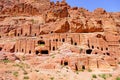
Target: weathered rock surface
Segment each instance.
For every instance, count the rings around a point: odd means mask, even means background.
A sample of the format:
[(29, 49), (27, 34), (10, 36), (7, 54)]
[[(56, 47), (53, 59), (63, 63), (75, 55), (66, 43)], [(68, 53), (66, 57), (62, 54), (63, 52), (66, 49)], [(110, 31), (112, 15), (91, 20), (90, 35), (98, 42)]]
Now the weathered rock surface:
[[(61, 31), (61, 33), (64, 32), (68, 32), (68, 31), (74, 33), (82, 33), (99, 32), (104, 32), (102, 31), (109, 32), (118, 33), (120, 30), (120, 23), (119, 18), (120, 20), (120, 16), (119, 12), (114, 13), (106, 12), (104, 9), (100, 8), (97, 9), (92, 12), (90, 12), (87, 10), (83, 8), (74, 7), (72, 8), (64, 1), (55, 3), (53, 2), (49, 2), (49, 0), (43, 0), (34, 1), (26, 0), (22, 2), (22, 0), (18, 1), (11, 0), (8, 2), (7, 3), (7, 0), (0, 2), (1, 6), (0, 8), (1, 12), (0, 14), (2, 14), (0, 18), (1, 18), (0, 20), (2, 20), (2, 24), (0, 25), (3, 29), (4, 27), (4, 31), (0, 32), (6, 34), (6, 36), (10, 32), (14, 30), (15, 31), (19, 25), (19, 27), (22, 27), (20, 23), (19, 24), (20, 19), (21, 19), (22, 23), (22, 25), (25, 20), (26, 22), (26, 18), (23, 18), (23, 19), (19, 18), (18, 20), (12, 19), (7, 17), (10, 17), (10, 15), (15, 17), (15, 15), (29, 16), (33, 15), (42, 16), (44, 22), (40, 25), (41, 29), (42, 29), (40, 33), (42, 34), (51, 33), (51, 30), (53, 31), (54, 29), (54, 33), (57, 33)], [(39, 21), (35, 21), (31, 19), (31, 21), (29, 20), (28, 22), (32, 22), (32, 24), (36, 24), (36, 22), (41, 22)], [(65, 20), (66, 20), (65, 26), (69, 24), (69, 29), (68, 26), (63, 27), (62, 23), (63, 24)], [(67, 28), (66, 31), (63, 31), (59, 29), (62, 28)], [(8, 22), (7, 25), (5, 25), (6, 23), (4, 22)], [(11, 7), (6, 7), (9, 6)], [(48, 30), (49, 28), (50, 30)], [(63, 23), (62, 22), (63, 20)]]
[[(67, 73), (68, 75), (68, 70), (72, 69), (74, 71), (83, 71), (96, 70), (105, 71), (103, 70), (109, 71), (107, 72), (112, 71), (118, 67), (118, 63), (120, 62), (120, 13), (118, 12), (108, 12), (101, 8), (96, 9), (92, 12), (89, 11), (83, 8), (74, 7), (70, 7), (64, 0), (60, 2), (58, 1), (55, 3), (48, 0), (0, 0), (0, 61), (4, 61), (8, 60), (13, 61), (16, 63), (18, 68), (21, 68), (22, 72), (22, 73), (31, 72), (26, 74), (31, 75), (33, 69), (34, 70), (33, 72), (34, 76), (33, 80), (38, 80), (38, 77), (42, 75), (39, 74), (37, 78), (35, 74), (39, 73), (44, 74), (40, 72), (43, 69), (48, 70), (46, 69), (58, 70), (56, 69), (61, 70), (62, 68), (66, 68)], [(25, 70), (24, 69), (26, 65), (24, 67), (24, 63), (27, 63), (27, 68), (29, 69)], [(17, 78), (14, 80), (23, 80), (23, 78), (17, 79)], [(12, 64), (13, 63), (8, 63), (8, 65)], [(32, 67), (31, 69), (29, 65), (33, 66)], [(67, 80), (68, 79), (64, 79), (60, 78), (63, 80)], [(5, 66), (5, 70), (8, 69)], [(56, 80), (60, 80), (57, 77)], [(2, 66), (5, 65), (7, 64), (2, 64)], [(75, 73), (72, 73), (72, 77), (73, 75)], [(30, 79), (32, 80), (31, 77), (30, 75)], [(71, 79), (74, 80), (76, 79)], [(85, 80), (87, 79), (82, 79)]]
[(15, 16), (16, 15), (22, 15), (20, 14), (27, 15), (36, 15), (43, 12), (44, 11), (50, 7), (50, 1), (48, 0), (36, 0), (38, 1), (30, 0), (16, 0), (18, 1), (14, 0), (8, 0), (10, 1), (6, 0), (1, 0), (0, 3), (0, 13), (3, 14), (11, 15)]
[(0, 52), (0, 60), (7, 60), (12, 61), (19, 60), (19, 59), (15, 54), (11, 53), (5, 53), (7, 52), (3, 53), (5, 52)]

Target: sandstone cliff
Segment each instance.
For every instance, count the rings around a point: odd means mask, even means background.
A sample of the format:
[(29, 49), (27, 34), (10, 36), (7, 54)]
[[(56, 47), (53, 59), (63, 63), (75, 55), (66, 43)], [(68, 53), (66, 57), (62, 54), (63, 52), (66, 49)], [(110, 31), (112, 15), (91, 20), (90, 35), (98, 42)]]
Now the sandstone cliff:
[[(2, 32), (1, 30), (0, 34), (4, 33), (5, 35), (10, 34), (15, 31), (19, 28), (24, 28), (22, 27), (26, 22), (31, 24), (33, 24), (31, 25), (37, 24), (40, 26), (40, 30), (41, 29), (39, 34), (59, 33), (64, 33), (68, 32), (73, 33), (82, 33), (101, 32), (105, 32), (120, 33), (120, 13), (118, 12), (114, 13), (108, 12), (107, 13), (104, 9), (100, 8), (97, 9), (92, 12), (89, 11), (83, 8), (74, 7), (70, 7), (64, 0), (60, 2), (58, 1), (55, 3), (48, 0), (9, 0), (10, 1), (5, 0), (1, 0), (0, 3), (0, 24)], [(40, 20), (36, 19), (37, 16), (39, 19)], [(27, 18), (28, 16), (29, 18), (29, 19)], [(23, 17), (20, 16), (25, 16)], [(15, 18), (17, 19), (14, 19)]]

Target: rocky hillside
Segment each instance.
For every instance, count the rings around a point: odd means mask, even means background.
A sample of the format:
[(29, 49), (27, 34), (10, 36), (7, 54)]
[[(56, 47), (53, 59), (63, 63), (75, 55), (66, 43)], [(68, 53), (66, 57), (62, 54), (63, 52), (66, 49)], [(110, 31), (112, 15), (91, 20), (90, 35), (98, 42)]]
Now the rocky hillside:
[[(29, 23), (30, 24), (33, 26), (34, 25), (38, 25), (42, 28), (41, 29), (39, 34), (60, 33), (64, 33), (68, 32), (73, 33), (80, 33), (97, 32), (108, 32), (119, 33), (120, 31), (120, 13), (118, 12), (114, 13), (108, 12), (107, 13), (104, 9), (100, 8), (97, 9), (92, 12), (89, 11), (83, 8), (74, 7), (70, 7), (64, 0), (63, 1), (54, 3), (55, 2), (51, 2), (48, 0), (0, 0), (0, 27), (5, 29), (0, 32), (1, 34), (3, 33), (7, 35), (8, 34), (15, 30), (19, 27)], [(36, 19), (36, 15), (38, 19)], [(29, 20), (28, 18), (29, 16)]]
[(23, 14), (32, 15), (39, 13), (41, 13), (47, 9), (48, 9), (50, 5), (49, 0), (0, 0), (0, 13), (2, 14), (13, 15), (13, 16), (17, 15), (15, 16)]

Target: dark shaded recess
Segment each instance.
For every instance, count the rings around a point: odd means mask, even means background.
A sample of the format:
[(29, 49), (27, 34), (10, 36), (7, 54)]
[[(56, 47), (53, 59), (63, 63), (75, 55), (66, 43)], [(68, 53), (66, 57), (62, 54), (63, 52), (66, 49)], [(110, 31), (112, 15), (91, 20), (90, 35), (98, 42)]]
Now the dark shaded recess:
[(88, 49), (87, 51), (86, 49), (86, 54), (91, 54), (92, 50), (93, 49)]
[(65, 42), (65, 39), (63, 37), (62, 42)]
[(110, 56), (110, 53), (107, 52), (106, 54), (109, 56)]
[(43, 41), (38, 41), (38, 44), (43, 44), (44, 46), (45, 42)]
[(29, 54), (31, 54), (31, 50), (29, 50)]
[(2, 47), (0, 47), (0, 52), (2, 49)]
[(83, 64), (82, 69), (85, 70), (85, 66)]
[(42, 49), (41, 54), (48, 54), (48, 50), (43, 50)]
[(94, 49), (94, 46), (92, 46), (92, 49)]
[(53, 47), (53, 52), (55, 49), (55, 47)]
[(22, 49), (22, 52), (24, 52), (24, 49)]
[(78, 67), (75, 63), (75, 67), (76, 71), (78, 71)]
[(76, 41), (74, 44), (75, 45), (77, 45)]
[(39, 53), (39, 51), (36, 51), (36, 55), (40, 54)]
[(64, 62), (64, 66), (67, 66), (68, 64), (68, 62)]

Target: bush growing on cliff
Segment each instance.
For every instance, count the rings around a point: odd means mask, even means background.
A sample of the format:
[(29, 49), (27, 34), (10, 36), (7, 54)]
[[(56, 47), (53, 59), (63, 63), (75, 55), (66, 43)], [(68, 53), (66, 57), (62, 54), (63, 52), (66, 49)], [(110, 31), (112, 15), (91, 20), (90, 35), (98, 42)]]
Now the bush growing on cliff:
[(120, 77), (117, 77), (116, 80), (120, 80)]
[(18, 77), (18, 72), (14, 72), (13, 75), (16, 77)]
[(90, 69), (88, 69), (88, 72), (92, 72), (92, 70)]
[(96, 78), (98, 77), (94, 74), (93, 73), (92, 78)]
[(117, 63), (120, 64), (120, 62)]
[(5, 63), (10, 63), (11, 61), (7, 59), (3, 60), (1, 60)]
[(49, 78), (52, 80), (54, 80), (54, 77)]
[(25, 80), (30, 78), (28, 77), (30, 76), (24, 76), (24, 78)]
[(44, 46), (46, 44), (39, 44), (39, 46)]
[(113, 74), (99, 74), (98, 76), (104, 79), (106, 79), (113, 76), (111, 75)]
[(39, 70), (34, 70), (37, 72), (39, 72)]

